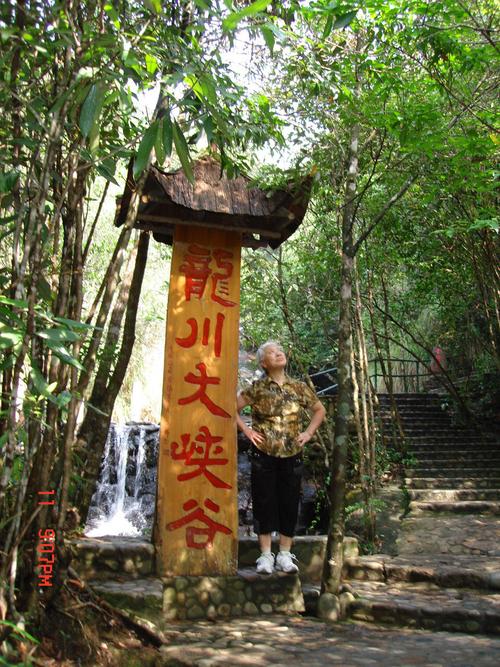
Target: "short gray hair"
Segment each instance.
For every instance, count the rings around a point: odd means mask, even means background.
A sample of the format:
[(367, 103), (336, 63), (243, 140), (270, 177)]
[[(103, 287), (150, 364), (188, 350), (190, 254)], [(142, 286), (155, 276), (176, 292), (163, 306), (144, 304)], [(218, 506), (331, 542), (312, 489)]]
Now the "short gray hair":
[(265, 353), (265, 349), (269, 346), (274, 345), (283, 350), (283, 347), (280, 343), (273, 340), (268, 340), (259, 347), (256, 354), (259, 365), (261, 365)]

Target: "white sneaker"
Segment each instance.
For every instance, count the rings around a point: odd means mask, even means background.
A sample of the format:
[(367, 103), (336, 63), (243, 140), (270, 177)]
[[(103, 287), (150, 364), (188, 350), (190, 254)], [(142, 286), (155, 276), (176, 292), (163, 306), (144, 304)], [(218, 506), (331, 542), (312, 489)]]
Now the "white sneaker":
[(274, 554), (270, 553), (264, 553), (256, 560), (256, 569), (257, 573), (262, 574), (272, 574), (274, 567)]
[(289, 573), (293, 573), (298, 572), (299, 569), (297, 564), (292, 561), (298, 561), (295, 555), (288, 552), (284, 551), (278, 553), (276, 559), (275, 565), (276, 569), (285, 572)]

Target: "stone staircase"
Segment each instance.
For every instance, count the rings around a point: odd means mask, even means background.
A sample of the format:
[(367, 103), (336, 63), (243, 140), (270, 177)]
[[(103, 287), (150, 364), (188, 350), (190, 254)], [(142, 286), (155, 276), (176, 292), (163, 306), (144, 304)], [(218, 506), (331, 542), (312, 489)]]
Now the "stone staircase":
[[(346, 612), (353, 620), (413, 628), (479, 634), (500, 635), (500, 503), (500, 449), (494, 436), (469, 428), (458, 428), (442, 409), (440, 396), (420, 394), (401, 394), (396, 397), (406, 436), (407, 453), (403, 491), (409, 500), (408, 513), (403, 516), (400, 524), (396, 556), (382, 554), (344, 559), (345, 595), (349, 596)], [(380, 401), (383, 418), (387, 423), (390, 416), (389, 397), (381, 395)]]
[[(407, 457), (405, 482), (410, 500), (410, 511), (492, 512), (500, 514), (500, 448), (498, 438), (491, 432), (483, 432), (471, 427), (461, 427), (454, 424), (449, 415), (442, 407), (442, 397), (430, 394), (396, 394), (396, 400), (406, 437)], [(391, 417), (389, 396), (382, 394), (379, 398), (381, 415), (387, 429)]]

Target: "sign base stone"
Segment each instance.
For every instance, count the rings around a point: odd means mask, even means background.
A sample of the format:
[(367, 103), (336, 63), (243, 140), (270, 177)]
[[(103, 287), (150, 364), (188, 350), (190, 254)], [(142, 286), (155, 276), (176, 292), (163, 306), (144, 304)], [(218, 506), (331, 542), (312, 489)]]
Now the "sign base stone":
[(270, 575), (258, 575), (254, 569), (241, 569), (236, 576), (191, 576), (163, 578), (163, 618), (170, 621), (177, 620), (213, 619), (243, 616), (254, 616), (273, 613), (296, 614), (305, 611), (303, 594), (298, 574), (291, 574), (276, 572)]

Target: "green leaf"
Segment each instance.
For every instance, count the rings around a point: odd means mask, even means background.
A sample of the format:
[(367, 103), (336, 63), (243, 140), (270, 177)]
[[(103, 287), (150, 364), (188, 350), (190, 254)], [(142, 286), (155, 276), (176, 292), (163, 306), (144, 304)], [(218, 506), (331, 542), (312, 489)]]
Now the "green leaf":
[(242, 10), (230, 14), (223, 22), (224, 29), (229, 30), (233, 30), (243, 18), (254, 16), (260, 12), (264, 11), (267, 7), (267, 6), (271, 4), (272, 0), (257, 0)]
[(15, 365), (16, 359), (16, 358), (15, 354), (9, 354), (0, 364), (0, 371), (4, 371), (9, 369), (11, 368)]
[(54, 321), (68, 326), (76, 329), (87, 330), (91, 329), (92, 325), (77, 321), (68, 318), (60, 317), (53, 317)]
[(116, 167), (116, 163), (111, 171), (108, 166), (108, 159), (106, 161), (96, 166), (96, 169), (99, 174), (108, 181), (116, 185), (119, 185), (118, 181), (114, 177), (114, 172)]
[(342, 15), (337, 17), (333, 25), (333, 30), (337, 30), (345, 27), (349, 25), (353, 20), (356, 16), (358, 10), (355, 10)]
[(323, 33), (322, 38), (324, 40), (329, 36), (332, 30), (333, 26), (333, 21), (334, 17), (333, 14), (330, 14), (327, 19)]
[(68, 390), (64, 390), (57, 396), (56, 400), (58, 407), (61, 408), (65, 407), (71, 400), (72, 396), (71, 392), (67, 391)]
[(36, 335), (43, 339), (59, 343), (64, 342), (74, 342), (80, 339), (80, 335), (73, 331), (69, 329), (64, 328), (52, 328), (36, 332)]
[(59, 359), (65, 363), (73, 366), (79, 370), (84, 371), (85, 369), (81, 363), (71, 355), (69, 351), (59, 342), (48, 339), (46, 340), (46, 344)]
[(208, 143), (211, 144), (213, 141), (215, 137), (214, 130), (214, 125), (213, 120), (211, 116), (207, 116), (202, 121), (203, 125), (207, 138)]
[(112, 21), (115, 28), (120, 29), (120, 19), (118, 14), (111, 3), (107, 2), (104, 6), (104, 9)]
[(134, 161), (133, 173), (134, 179), (137, 179), (141, 174), (145, 168), (149, 160), (150, 155), (154, 145), (158, 127), (158, 122), (156, 119), (146, 131), (142, 139), (137, 152), (137, 155)]
[(23, 333), (21, 332), (2, 325), (0, 329), (0, 349), (7, 349), (11, 347), (15, 346), (21, 343), (23, 338)]
[(158, 62), (156, 58), (152, 55), (147, 53), (145, 57), (146, 69), (149, 74), (154, 74), (158, 68)]
[(9, 297), (0, 296), (0, 303), (13, 306), (20, 309), (25, 310), (28, 308), (28, 303), (26, 300), (22, 300), (7, 298)]
[(160, 15), (162, 10), (161, 0), (143, 0), (144, 5), (153, 13), (157, 15)]
[(273, 30), (269, 26), (263, 25), (260, 29), (266, 44), (268, 46), (271, 56), (273, 55), (273, 51), (275, 43), (275, 36)]
[(90, 408), (98, 414), (102, 415), (103, 416), (108, 416), (108, 413), (105, 412), (101, 410), (96, 406), (90, 403), (91, 402), (86, 402), (85, 405)]
[(100, 139), (100, 127), (98, 122), (96, 121), (93, 125), (90, 132), (89, 137), (89, 149), (91, 154), (94, 155), (99, 147)]
[(163, 123), (163, 146), (165, 154), (168, 158), (172, 154), (173, 133), (173, 127), (171, 119), (169, 115), (165, 115), (162, 119)]
[(0, 436), (0, 451), (7, 441), (8, 441), (9, 433), (7, 432)]
[(200, 80), (201, 89), (204, 96), (213, 106), (217, 105), (217, 95), (215, 86), (211, 78), (206, 75), (204, 75)]
[(49, 384), (44, 377), (36, 365), (32, 364), (30, 371), (30, 375), (33, 383), (33, 387), (35, 388), (39, 395), (43, 396), (48, 399), (52, 402), (56, 403), (56, 398), (52, 395), (57, 385), (57, 381)]
[(53, 295), (52, 294), (51, 287), (47, 280), (46, 280), (44, 276), (41, 276), (37, 285), (37, 291), (40, 297), (46, 301), (50, 301)]
[(478, 219), (468, 227), (469, 231), (476, 230), (485, 229), (489, 229), (498, 232), (499, 230), (499, 218), (494, 218), (490, 219)]
[(13, 628), (13, 632), (21, 637), (21, 638), (29, 640), (31, 642), (38, 644), (40, 643), (39, 640), (34, 637), (26, 631), (14, 623), (7, 620), (0, 620), (0, 626), (2, 625), (7, 626)]
[(91, 130), (97, 123), (102, 107), (104, 101), (105, 89), (101, 83), (97, 83), (92, 85), (82, 106), (79, 122), (80, 128), (84, 137), (89, 137)]
[(173, 126), (173, 139), (178, 157), (180, 161), (185, 174), (190, 183), (194, 185), (195, 180), (192, 168), (190, 155), (188, 146), (183, 133), (178, 124), (174, 121)]
[(19, 172), (15, 170), (11, 170), (5, 173), (0, 173), (0, 193), (10, 193), (13, 188), (18, 180), (20, 176)]
[(156, 158), (158, 163), (162, 166), (164, 162), (166, 157), (163, 141), (163, 118), (159, 120), (154, 144)]
[(116, 170), (116, 161), (109, 157), (108, 157), (99, 164), (96, 168), (99, 174), (103, 176), (107, 180), (114, 184), (118, 185), (117, 181), (114, 177)]

